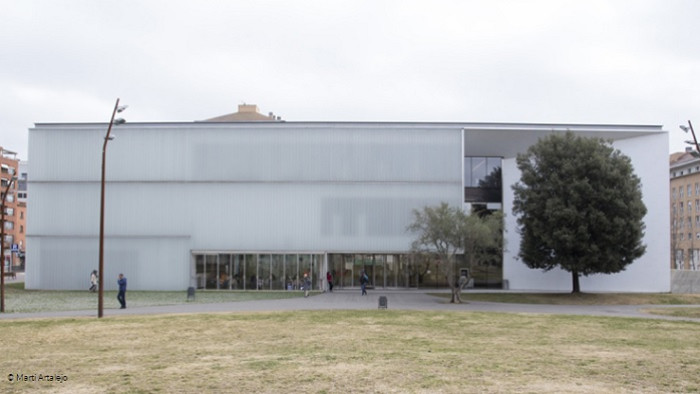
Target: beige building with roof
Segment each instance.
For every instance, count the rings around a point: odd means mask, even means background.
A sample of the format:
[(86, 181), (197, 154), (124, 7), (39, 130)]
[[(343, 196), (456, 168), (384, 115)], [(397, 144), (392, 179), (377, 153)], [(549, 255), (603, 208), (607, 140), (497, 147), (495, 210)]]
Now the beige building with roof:
[(204, 120), (207, 122), (238, 122), (261, 121), (273, 122), (274, 121), (282, 121), (280, 117), (271, 112), (267, 116), (259, 112), (257, 105), (243, 103), (245, 104), (238, 105), (238, 112), (228, 114)]

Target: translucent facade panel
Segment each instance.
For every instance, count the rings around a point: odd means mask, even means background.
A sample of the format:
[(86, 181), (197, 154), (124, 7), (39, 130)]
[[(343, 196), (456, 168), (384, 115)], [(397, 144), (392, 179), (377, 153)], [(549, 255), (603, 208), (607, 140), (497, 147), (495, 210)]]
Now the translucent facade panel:
[[(128, 279), (128, 290), (186, 290), (190, 282), (189, 238), (125, 237), (106, 237), (104, 254), (105, 290), (117, 290), (117, 275), (122, 272)], [(50, 237), (28, 236), (27, 243), (26, 288), (31, 289), (80, 290), (89, 288), (89, 276), (91, 271), (99, 267), (99, 237)], [(105, 307), (109, 308), (109, 300), (105, 300)], [(114, 299), (114, 307), (118, 305)]]
[[(105, 234), (134, 235), (182, 235), (191, 233), (191, 219), (188, 214), (193, 203), (193, 198), (197, 198), (195, 189), (182, 183), (154, 183), (148, 184), (107, 182), (105, 189)], [(27, 216), (28, 226), (32, 234), (41, 235), (53, 234), (64, 235), (97, 235), (99, 231), (100, 207), (100, 182), (81, 183), (69, 182), (34, 183), (30, 182), (30, 193), (35, 194), (28, 201), (28, 211), (33, 213)]]
[[(460, 135), (456, 129), (418, 129), (414, 127), (373, 127), (278, 123), (269, 125), (235, 125), (215, 126), (202, 124), (169, 126), (129, 124), (113, 128), (114, 139), (108, 143), (106, 166), (108, 180), (197, 181), (207, 180), (230, 181), (426, 181), (439, 182), (459, 180)], [(107, 127), (71, 125), (59, 126), (43, 125), (30, 130), (30, 156), (32, 160), (32, 181), (60, 180), (100, 180), (102, 143)], [(81, 152), (67, 155), (66, 152)]]
[(411, 130), (371, 130), (358, 129), (353, 131), (332, 129), (258, 130), (237, 130), (225, 131), (199, 131), (189, 139), (192, 147), (190, 162), (196, 164), (192, 169), (191, 179), (220, 180), (265, 181), (292, 180), (301, 181), (452, 181), (459, 178), (458, 159), (459, 155), (458, 134), (453, 131), (418, 132)]
[(106, 127), (100, 131), (97, 127), (87, 128), (54, 128), (29, 129), (29, 149), (28, 154), (31, 161), (31, 171), (30, 180), (44, 181), (49, 180), (72, 180), (83, 181), (100, 179), (101, 169), (101, 156)]
[[(198, 249), (257, 250), (390, 250), (403, 251), (409, 249), (413, 236), (405, 231), (412, 219), (412, 210), (446, 201), (458, 206), (460, 185), (426, 184), (395, 184), (389, 185), (359, 184), (212, 184), (205, 187), (164, 194), (186, 199), (190, 195), (194, 202), (206, 189), (207, 199), (206, 204), (193, 204), (186, 211), (194, 246)], [(145, 205), (156, 204), (164, 197), (155, 196), (145, 201)], [(448, 200), (449, 195), (456, 196), (452, 201)], [(176, 188), (187, 187), (179, 184)]]
[[(231, 183), (212, 183), (192, 184), (176, 182), (142, 183), (109, 183), (106, 189), (105, 216), (105, 234), (116, 236), (190, 236), (195, 250), (327, 250), (404, 251), (409, 249), (413, 236), (405, 231), (411, 220), (413, 210), (445, 201), (460, 206), (460, 184), (408, 183), (377, 184), (373, 183), (257, 183), (253, 184)], [(28, 227), (33, 235), (97, 236), (99, 229), (99, 184), (51, 183), (30, 184), (35, 197), (28, 202), (33, 215), (28, 215)]]
[(100, 204), (99, 183), (92, 184), (88, 183), (72, 183), (29, 183), (29, 193), (34, 195), (27, 202), (27, 226), (32, 235), (96, 235), (99, 230), (99, 212)]

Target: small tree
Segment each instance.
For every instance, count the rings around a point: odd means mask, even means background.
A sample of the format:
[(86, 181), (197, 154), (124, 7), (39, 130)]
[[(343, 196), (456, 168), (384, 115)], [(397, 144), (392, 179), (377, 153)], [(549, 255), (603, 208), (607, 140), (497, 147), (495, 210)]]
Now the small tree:
[(451, 207), (445, 202), (436, 207), (425, 207), (421, 210), (414, 210), (414, 222), (406, 228), (411, 232), (418, 233), (418, 237), (411, 246), (414, 252), (433, 256), (438, 262), (437, 266), (440, 275), (444, 277), (452, 291), (451, 303), (461, 303), (461, 291), (463, 283), (459, 280), (456, 259), (456, 254), (463, 253), (470, 264), (474, 263), (481, 259), (490, 258), (493, 253), (501, 253), (502, 237), (502, 214), (498, 213), (491, 215), (466, 215), (461, 208)]
[(645, 227), (642, 221), (646, 211), (641, 192), (640, 179), (634, 174), (630, 159), (618, 150), (614, 150), (607, 141), (601, 139), (578, 137), (569, 131), (563, 135), (550, 135), (528, 149), (527, 153), (517, 156), (517, 165), (521, 172), (521, 181), (514, 186), (514, 212), (519, 215), (518, 222), (521, 233), (520, 257), (528, 267), (547, 271), (557, 267), (572, 273), (573, 294), (580, 292), (579, 276), (600, 273), (614, 273), (622, 271), (646, 250), (642, 242)]

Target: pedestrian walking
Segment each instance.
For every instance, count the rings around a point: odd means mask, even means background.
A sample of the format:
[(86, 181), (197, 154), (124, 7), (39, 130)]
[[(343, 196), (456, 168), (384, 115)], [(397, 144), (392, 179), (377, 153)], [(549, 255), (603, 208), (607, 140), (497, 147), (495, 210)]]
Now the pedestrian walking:
[(91, 273), (90, 278), (90, 283), (91, 285), (89, 289), (90, 292), (96, 292), (97, 288), (98, 281), (97, 270), (93, 270)]
[(361, 272), (360, 281), (362, 294), (361, 292), (361, 295), (367, 295), (366, 287), (368, 282), (369, 282), (369, 279), (367, 275), (363, 269)]
[(118, 293), (117, 298), (121, 305), (120, 309), (125, 309), (126, 307), (125, 295), (127, 287), (127, 280), (121, 272), (118, 277), (118, 283), (119, 289)]
[(331, 292), (333, 291), (333, 277), (331, 273), (329, 272), (328, 271), (326, 277), (328, 284), (330, 293)]

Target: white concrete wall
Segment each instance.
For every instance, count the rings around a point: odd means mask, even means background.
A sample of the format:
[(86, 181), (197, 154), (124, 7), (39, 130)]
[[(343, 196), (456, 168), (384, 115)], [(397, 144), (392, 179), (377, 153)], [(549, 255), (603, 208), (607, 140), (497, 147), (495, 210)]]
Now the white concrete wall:
[[(615, 141), (613, 146), (631, 158), (635, 173), (641, 178), (643, 199), (648, 211), (644, 219), (646, 230), (643, 243), (647, 246), (645, 255), (636, 260), (621, 273), (609, 275), (593, 275), (581, 278), (581, 291), (664, 292), (670, 291), (669, 246), (669, 215), (668, 138), (667, 134), (650, 134), (645, 136)], [(507, 250), (504, 254), (504, 279), (508, 279), (511, 290), (535, 290), (568, 291), (572, 289), (571, 273), (556, 269), (546, 272), (530, 269), (518, 259), (520, 239), (517, 228), (516, 218), (512, 211), (514, 193), (510, 186), (518, 180), (520, 175), (514, 158), (504, 160), (503, 172), (504, 192), (504, 204), (506, 216), (506, 228)]]

